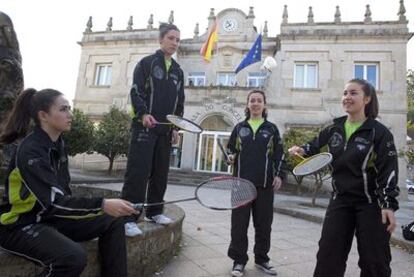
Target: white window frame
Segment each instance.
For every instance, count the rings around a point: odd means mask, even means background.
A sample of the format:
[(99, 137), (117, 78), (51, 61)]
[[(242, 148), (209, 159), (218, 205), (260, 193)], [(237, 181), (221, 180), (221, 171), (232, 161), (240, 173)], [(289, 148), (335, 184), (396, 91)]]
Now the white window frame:
[(367, 77), (368, 71), (368, 66), (375, 66), (376, 68), (376, 78), (374, 86), (377, 91), (379, 87), (379, 63), (377, 62), (371, 62), (367, 63), (361, 62), (355, 62), (354, 65), (354, 78), (356, 78), (356, 66), (363, 66), (363, 79), (367, 81), (368, 81)]
[[(187, 81), (187, 85), (190, 86), (198, 87), (199, 86), (205, 86), (206, 79), (206, 75), (205, 72), (189, 72), (188, 74)], [(190, 85), (190, 81), (194, 82)], [(201, 81), (201, 84), (199, 84), (199, 81)]]
[[(265, 85), (266, 73), (262, 72), (249, 72), (248, 74), (246, 83), (247, 87), (255, 87), (259, 88), (264, 86)], [(249, 85), (250, 81), (255, 81), (255, 85), (253, 86), (251, 86)], [(262, 81), (262, 83), (260, 86), (260, 81)], [(254, 76), (255, 75), (257, 76)]]
[[(220, 72), (218, 73), (217, 74), (216, 85), (220, 86), (235, 86), (236, 82), (237, 84), (236, 74), (233, 72)], [(225, 84), (220, 84), (220, 76), (225, 76)], [(229, 77), (233, 77), (234, 82), (233, 83), (229, 83), (231, 78)]]
[[(319, 83), (318, 81), (319, 75), (318, 73), (319, 67), (317, 62), (295, 62), (294, 67), (294, 72), (293, 87), (295, 88), (316, 89), (319, 87)], [(308, 83), (307, 85), (308, 73), (308, 66), (310, 66), (311, 65), (316, 67), (315, 72), (315, 87), (310, 87)], [(298, 66), (304, 66), (304, 76), (303, 81), (304, 79), (302, 86), (296, 86), (297, 65)]]
[[(100, 64), (96, 64), (95, 75), (94, 85), (97, 86), (111, 86), (112, 82), (112, 64), (110, 63), (98, 63)], [(109, 70), (110, 68), (110, 74), (108, 74)]]

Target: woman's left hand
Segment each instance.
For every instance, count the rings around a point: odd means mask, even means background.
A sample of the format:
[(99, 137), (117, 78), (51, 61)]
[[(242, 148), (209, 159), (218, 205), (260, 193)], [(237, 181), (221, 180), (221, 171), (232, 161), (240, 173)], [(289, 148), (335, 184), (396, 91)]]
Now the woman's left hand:
[(174, 129), (175, 130), (172, 130), (171, 144), (172, 143), (174, 145), (179, 143), (180, 137), (178, 131)]
[(382, 214), (382, 223), (384, 224), (388, 224), (387, 229), (387, 231), (391, 234), (394, 230), (396, 226), (396, 222), (394, 214), (394, 211), (390, 209), (383, 209), (381, 210)]
[(275, 191), (279, 190), (282, 185), (282, 179), (279, 177), (278, 176), (274, 177), (274, 179), (272, 185), (274, 191)]

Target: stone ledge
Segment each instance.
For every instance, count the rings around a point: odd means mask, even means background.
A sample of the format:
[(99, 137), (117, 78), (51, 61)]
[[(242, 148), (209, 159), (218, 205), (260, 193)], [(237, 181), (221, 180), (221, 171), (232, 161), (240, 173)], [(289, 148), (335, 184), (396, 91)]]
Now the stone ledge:
[[(159, 270), (175, 255), (179, 252), (182, 233), (182, 225), (185, 215), (183, 210), (175, 205), (167, 205), (164, 210), (165, 214), (172, 218), (174, 222), (170, 225), (164, 226), (146, 222), (140, 222), (139, 226), (143, 232), (143, 235), (132, 238), (127, 238), (128, 276), (152, 276), (153, 273)], [(36, 265), (32, 262), (18, 256), (12, 255), (0, 250), (0, 276), (5, 277), (23, 277), (36, 276), (42, 271), (41, 267)], [(98, 258), (98, 240), (89, 241), (81, 243), (88, 253), (88, 264), (81, 277), (90, 277), (100, 276), (100, 268)], [(118, 197), (120, 193), (103, 189), (78, 186), (73, 187), (74, 195), (93, 196)]]

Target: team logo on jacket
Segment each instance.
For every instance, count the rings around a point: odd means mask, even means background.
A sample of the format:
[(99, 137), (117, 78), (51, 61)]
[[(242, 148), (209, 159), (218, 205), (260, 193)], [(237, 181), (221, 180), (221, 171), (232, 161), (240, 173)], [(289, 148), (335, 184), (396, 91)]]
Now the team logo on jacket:
[(365, 144), (370, 144), (370, 141), (362, 137), (356, 137), (355, 140), (355, 142)]
[(332, 147), (337, 147), (341, 145), (342, 145), (343, 141), (343, 139), (341, 135), (342, 134), (340, 134), (336, 132), (334, 132), (331, 137), (329, 141), (329, 145)]
[(245, 137), (249, 135), (250, 135), (250, 129), (245, 127), (244, 127), (240, 129), (239, 133), (240, 137)]
[(160, 66), (156, 65), (153, 70), (153, 76), (158, 79), (160, 79), (160, 80), (164, 78), (164, 71)]
[(389, 148), (393, 146), (394, 144), (394, 142), (393, 141), (390, 141), (386, 142), (386, 147)]
[(266, 138), (270, 136), (272, 134), (266, 130), (261, 130), (260, 133), (264, 138)]
[(40, 159), (42, 158), (32, 158), (34, 159), (29, 159), (28, 161), (28, 165), (31, 166), (36, 163), (42, 160)]
[(395, 151), (389, 151), (388, 154), (388, 156), (393, 157), (391, 156), (396, 156), (397, 154), (397, 152)]
[(359, 151), (363, 151), (366, 147), (366, 146), (361, 144), (357, 144), (357, 148)]

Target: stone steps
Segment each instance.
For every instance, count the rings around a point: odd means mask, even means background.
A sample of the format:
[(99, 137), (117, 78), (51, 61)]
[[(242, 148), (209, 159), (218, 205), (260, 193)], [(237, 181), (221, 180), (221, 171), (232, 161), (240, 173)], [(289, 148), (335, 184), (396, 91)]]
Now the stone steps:
[(195, 186), (211, 178), (224, 175), (224, 174), (217, 173), (195, 172), (180, 170), (173, 170), (173, 169), (169, 171), (168, 179), (168, 183), (173, 184), (186, 185)]

